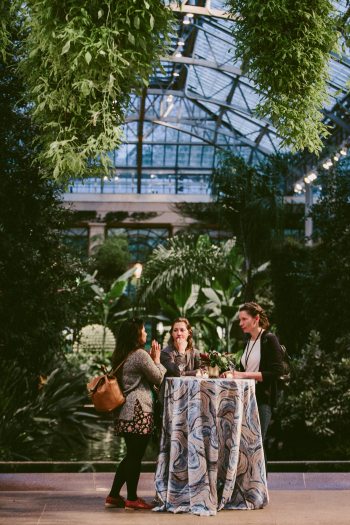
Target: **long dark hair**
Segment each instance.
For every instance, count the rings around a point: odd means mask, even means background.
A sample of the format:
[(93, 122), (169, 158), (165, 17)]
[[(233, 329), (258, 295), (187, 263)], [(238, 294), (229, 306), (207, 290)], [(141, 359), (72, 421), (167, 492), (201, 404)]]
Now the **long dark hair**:
[(187, 346), (186, 351), (191, 351), (193, 348), (193, 337), (192, 339), (193, 332), (192, 328), (187, 318), (183, 317), (177, 317), (173, 322), (171, 326), (170, 331), (169, 346), (170, 346), (175, 349), (174, 340), (172, 336), (172, 332), (175, 324), (181, 322), (185, 323), (187, 329), (189, 333), (189, 335), (187, 339)]
[(244, 304), (239, 308), (239, 311), (246, 311), (251, 317), (255, 317), (259, 315), (259, 326), (265, 330), (269, 328), (270, 324), (266, 313), (260, 305), (254, 302), (248, 302)]
[(144, 321), (140, 318), (133, 318), (123, 322), (120, 326), (117, 336), (117, 343), (111, 359), (112, 363), (112, 367), (115, 368), (133, 351), (139, 348), (142, 348), (143, 345), (141, 341), (141, 332), (144, 325)]

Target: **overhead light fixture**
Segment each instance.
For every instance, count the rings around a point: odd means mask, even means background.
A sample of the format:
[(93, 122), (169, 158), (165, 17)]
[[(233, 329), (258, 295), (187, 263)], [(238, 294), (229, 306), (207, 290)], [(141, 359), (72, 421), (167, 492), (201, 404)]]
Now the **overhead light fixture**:
[(179, 51), (175, 53), (175, 57), (182, 57), (182, 53)]
[(193, 18), (194, 16), (194, 14), (192, 13), (187, 13), (186, 17), (187, 16), (189, 18)]
[(114, 181), (118, 181), (119, 180), (119, 176), (115, 176), (114, 179)]
[(187, 13), (183, 19), (183, 24), (185, 25), (189, 25), (191, 22), (191, 18)]
[(185, 44), (186, 43), (182, 40), (179, 40), (177, 44), (179, 46), (184, 46)]
[(178, 73), (180, 72), (174, 71), (173, 74), (174, 77), (179, 77), (180, 74)]
[(170, 103), (173, 101), (173, 95), (169, 94), (166, 99), (167, 102)]
[(109, 180), (108, 176), (104, 176), (103, 179), (104, 181), (108, 181)]
[(347, 155), (347, 151), (346, 148), (342, 148), (340, 151), (340, 155), (346, 156)]
[(329, 158), (327, 161), (322, 164), (323, 168), (327, 170), (332, 166), (332, 162)]
[[(308, 178), (308, 183), (310, 183), (317, 179), (317, 174), (314, 172), (310, 172), (306, 178), (307, 180)], [(307, 181), (304, 178), (305, 182)]]
[(303, 189), (303, 187), (300, 183), (296, 183), (294, 187), (295, 194), (296, 193), (301, 193)]

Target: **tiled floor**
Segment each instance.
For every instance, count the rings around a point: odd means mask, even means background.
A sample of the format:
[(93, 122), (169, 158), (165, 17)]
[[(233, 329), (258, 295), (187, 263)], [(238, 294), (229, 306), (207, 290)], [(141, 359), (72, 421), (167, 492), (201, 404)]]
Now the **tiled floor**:
[[(199, 517), (186, 514), (155, 513), (147, 511), (128, 511), (116, 509), (104, 510), (104, 501), (114, 476), (110, 473), (75, 473), (73, 474), (0, 474), (0, 525), (7, 525), (113, 525), (175, 525), (198, 524)], [(204, 518), (214, 525), (330, 525), (350, 525), (350, 473), (325, 474), (307, 473), (271, 473), (269, 477), (270, 503), (265, 509), (257, 511), (222, 511), (216, 517)], [(140, 476), (139, 495), (151, 500), (154, 494), (153, 475), (145, 473)]]

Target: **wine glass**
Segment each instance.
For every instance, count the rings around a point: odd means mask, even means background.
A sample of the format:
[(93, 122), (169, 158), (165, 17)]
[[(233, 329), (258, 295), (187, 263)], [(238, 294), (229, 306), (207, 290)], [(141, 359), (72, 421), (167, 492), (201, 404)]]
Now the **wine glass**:
[(201, 369), (201, 374), (203, 378), (207, 378), (209, 377), (208, 368), (207, 366), (202, 366)]
[(229, 362), (228, 364), (230, 372), (234, 373), (232, 372), (234, 372), (236, 367), (235, 363), (234, 363), (230, 361)]
[(179, 372), (180, 370), (180, 375), (183, 375), (183, 373), (186, 367), (186, 364), (184, 363), (180, 363), (179, 365), (178, 363)]

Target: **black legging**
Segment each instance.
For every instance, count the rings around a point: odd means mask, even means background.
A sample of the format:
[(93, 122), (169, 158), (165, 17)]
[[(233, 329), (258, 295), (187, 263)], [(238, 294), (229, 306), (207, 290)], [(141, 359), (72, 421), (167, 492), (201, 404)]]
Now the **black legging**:
[(137, 489), (141, 468), (141, 462), (147, 446), (150, 436), (151, 435), (142, 435), (129, 433), (124, 435), (127, 451), (126, 455), (119, 465), (116, 472), (111, 490), (109, 495), (112, 497), (117, 497), (124, 483), (126, 483), (127, 489), (127, 500), (137, 500)]

